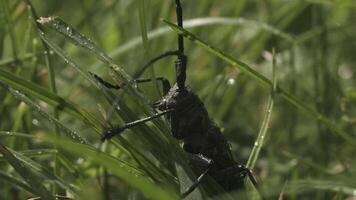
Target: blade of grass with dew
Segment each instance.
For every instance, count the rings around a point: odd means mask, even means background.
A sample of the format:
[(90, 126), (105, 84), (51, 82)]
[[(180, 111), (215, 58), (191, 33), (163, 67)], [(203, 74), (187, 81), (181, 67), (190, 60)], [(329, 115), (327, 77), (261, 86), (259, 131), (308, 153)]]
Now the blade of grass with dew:
[(35, 173), (38, 178), (43, 178), (42, 182), (45, 181), (49, 181), (56, 184), (66, 191), (71, 193), (71, 194), (75, 195), (76, 193), (74, 186), (71, 185), (63, 180), (59, 177), (54, 174), (53, 171), (48, 170), (47, 168), (39, 164), (26, 156), (23, 155), (19, 152), (9, 149), (8, 150), (10, 153), (16, 157), (17, 160), (24, 166), (28, 168), (31, 172)]
[[(55, 74), (54, 69), (51, 63), (50, 52), (49, 45), (48, 47), (47, 43), (42, 40), (41, 39), (45, 53), (44, 57), (45, 61), (45, 64), (47, 68), (49, 76), (50, 90), (53, 93), (57, 95), (57, 89), (55, 79)], [(42, 27), (37, 24), (36, 21), (38, 18), (37, 14), (30, 0), (26, 0), (25, 2), (27, 3), (29, 14), (30, 12), (30, 21), (33, 21), (36, 28), (39, 33), (42, 31)], [(56, 153), (54, 159), (55, 160), (54, 165), (54, 173), (56, 174), (60, 174), (60, 168), (59, 161)], [(57, 107), (53, 107), (53, 116), (55, 120), (59, 120), (59, 112)], [(59, 128), (55, 123), (54, 126), (56, 136), (59, 136), (60, 132), (59, 133)], [(53, 193), (56, 194), (58, 189), (55, 187), (53, 187)], [(56, 148), (55, 145), (54, 148)]]
[[(111, 58), (107, 56), (104, 52), (100, 50), (94, 42), (86, 37), (76, 30), (71, 26), (62, 20), (58, 17), (41, 17), (37, 22), (42, 25), (44, 25), (48, 26), (57, 32), (63, 35), (68, 39), (74, 44), (78, 46), (86, 49), (90, 51), (96, 55), (98, 59), (110, 66), (112, 63)], [(53, 48), (52, 45), (48, 43), (48, 39), (47, 37), (42, 37), (43, 35), (43, 31), (40, 38), (44, 38), (46, 43), (47, 43)]]
[(10, 86), (4, 85), (0, 83), (0, 87), (2, 87), (6, 89), (11, 93), (17, 98), (24, 102), (29, 106), (32, 108), (46, 119), (57, 126), (58, 126), (58, 128), (62, 130), (71, 138), (72, 138), (80, 143), (88, 143), (87, 140), (74, 131), (68, 128), (57, 119), (52, 116), (48, 114), (35, 102), (20, 92), (11, 88)]
[(1, 171), (0, 172), (0, 182), (4, 182), (5, 181), (14, 186), (20, 189), (23, 189), (33, 194), (36, 194), (36, 191), (29, 185), (24, 181), (23, 180), (13, 176), (9, 173), (5, 173)]
[[(209, 52), (213, 54), (235, 67), (246, 73), (250, 77), (254, 79), (263, 86), (271, 88), (273, 84), (267, 78), (253, 69), (248, 65), (241, 61), (235, 59), (217, 48), (210, 45), (206, 42), (202, 40), (190, 32), (177, 26), (174, 24), (166, 20), (163, 20), (166, 24), (170, 26), (174, 31), (181, 34), (185, 37), (207, 50)], [(356, 140), (344, 131), (333, 122), (323, 115), (313, 109), (293, 95), (278, 86), (276, 92), (278, 94), (289, 103), (301, 110), (307, 113), (313, 117), (321, 122), (333, 132), (337, 134), (349, 144), (356, 148)]]
[(49, 104), (50, 105), (55, 106), (77, 118), (83, 119), (91, 124), (95, 127), (100, 127), (101, 122), (91, 114), (83, 109), (79, 106), (54, 94), (46, 89), (34, 83), (16, 76), (0, 68), (0, 81), (12, 87), (17, 90), (19, 90), (26, 94), (33, 96)]
[[(59, 152), (55, 149), (38, 149), (34, 150), (29, 150), (17, 151), (24, 156), (29, 157), (27, 158), (31, 158), (45, 156), (51, 155), (52, 157), (53, 155), (58, 153)], [(0, 155), (0, 161), (4, 160), (3, 156)]]
[(134, 170), (110, 155), (99, 151), (99, 150), (87, 145), (74, 143), (67, 140), (56, 138), (48, 135), (44, 135), (40, 138), (51, 143), (55, 143), (62, 149), (67, 151), (72, 154), (80, 156), (84, 155), (92, 160), (92, 162), (99, 164), (106, 167), (110, 171), (118, 176), (127, 183), (141, 191), (147, 198), (154, 199), (178, 199), (174, 192), (170, 192), (163, 189), (159, 187), (148, 179), (134, 171)]
[(246, 167), (252, 170), (254, 169), (257, 160), (263, 145), (264, 141), (266, 137), (267, 131), (269, 127), (269, 123), (271, 118), (274, 104), (274, 99), (277, 87), (277, 79), (276, 58), (275, 51), (273, 48), (272, 53), (273, 58), (272, 62), (273, 70), (272, 87), (270, 95), (268, 99), (267, 108), (264, 118), (257, 137), (255, 141), (254, 145), (247, 162)]
[(42, 40), (47, 43), (49, 47), (61, 57), (64, 61), (66, 63), (72, 66), (73, 67), (92, 84), (95, 86), (96, 86), (94, 79), (92, 78), (91, 77), (88, 72), (79, 65), (72, 59), (57, 45), (50, 40), (44, 32), (38, 32), (40, 33), (39, 35)]
[(26, 133), (22, 133), (9, 131), (0, 131), (0, 137), (17, 137), (26, 138), (33, 139), (34, 137), (35, 136)]
[(52, 200), (56, 200), (55, 199), (49, 191), (43, 186), (41, 178), (40, 178), (31, 170), (27, 167), (23, 165), (23, 163), (4, 146), (0, 143), (0, 152), (4, 157), (13, 167), (16, 171), (18, 173), (22, 176), (27, 183), (28, 184), (32, 186), (32, 189), (36, 194), (44, 199)]

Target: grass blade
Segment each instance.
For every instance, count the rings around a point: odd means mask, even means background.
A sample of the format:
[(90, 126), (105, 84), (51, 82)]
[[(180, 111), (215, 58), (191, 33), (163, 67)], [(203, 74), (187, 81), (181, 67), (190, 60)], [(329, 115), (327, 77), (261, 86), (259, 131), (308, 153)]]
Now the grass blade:
[(30, 138), (34, 138), (34, 136), (26, 133), (11, 132), (9, 131), (0, 131), (0, 137), (15, 137)]
[(31, 187), (24, 181), (21, 179), (17, 178), (13, 176), (8, 173), (3, 173), (5, 172), (0, 171), (0, 180), (2, 181), (6, 181), (10, 184), (14, 186), (25, 190), (33, 194), (36, 194), (36, 191)]
[[(99, 49), (94, 42), (83, 35), (79, 32), (77, 31), (71, 26), (62, 20), (58, 17), (50, 17), (46, 18), (42, 17), (36, 21), (42, 25), (47, 25), (59, 33), (63, 35), (67, 38), (74, 44), (81, 47), (85, 48), (95, 54), (101, 60), (105, 63), (109, 65), (112, 63), (111, 58), (107, 56), (104, 52)], [(52, 45), (48, 43), (48, 39), (41, 36), (42, 39), (46, 39), (44, 41), (52, 47)]]
[[(59, 152), (55, 149), (38, 149), (34, 150), (28, 150), (20, 151), (18, 152), (24, 156), (31, 158), (32, 157), (39, 157), (44, 156), (57, 154)], [(0, 156), (0, 160), (4, 159), (2, 158), (4, 157)]]
[[(43, 186), (43, 182), (49, 181), (54, 183), (74, 195), (76, 192), (72, 186), (71, 186), (63, 180), (54, 174), (53, 171), (48, 170), (48, 169), (29, 158), (19, 152), (9, 149), (8, 150), (17, 160), (22, 166), (31, 171), (37, 178), (42, 180), (40, 182)], [(4, 153), (4, 158), (8, 160), (7, 155), (6, 157)]]
[(20, 92), (13, 89), (11, 87), (5, 86), (2, 84), (0, 84), (0, 86), (4, 87), (5, 88), (10, 92), (17, 98), (18, 98), (36, 111), (40, 114), (45, 118), (49, 120), (51, 123), (55, 124), (58, 128), (62, 130), (71, 138), (78, 141), (80, 143), (88, 143), (87, 140), (74, 131), (68, 128), (59, 121), (59, 120), (52, 116), (48, 114), (36, 103), (26, 96)]
[(98, 119), (80, 107), (69, 101), (64, 99), (42, 87), (34, 83), (21, 78), (10, 73), (0, 68), (0, 81), (12, 87), (17, 90), (19, 90), (26, 94), (33, 96), (51, 105), (59, 108), (59, 110), (62, 110), (80, 119), (85, 120), (90, 123), (95, 127), (97, 127), (102, 123), (98, 121)]
[(0, 152), (4, 157), (24, 179), (28, 184), (33, 186), (32, 187), (33, 191), (39, 196), (44, 199), (52, 200), (56, 200), (55, 199), (49, 191), (43, 186), (42, 181), (33, 171), (23, 165), (21, 161), (10, 152), (6, 147), (1, 144), (0, 145)]
[(147, 198), (154, 199), (177, 199), (177, 197), (174, 193), (166, 191), (159, 187), (143, 176), (139, 175), (134, 169), (128, 166), (109, 155), (99, 151), (87, 145), (74, 143), (67, 140), (55, 138), (47, 135), (40, 138), (53, 143), (57, 144), (61, 148), (69, 152), (78, 156), (82, 156), (84, 155), (92, 160), (93, 162), (104, 166), (113, 173), (132, 186), (140, 190)]
[(269, 127), (269, 123), (272, 115), (272, 112), (274, 104), (274, 97), (277, 87), (277, 77), (276, 72), (277, 74), (276, 63), (275, 53), (273, 49), (273, 65), (272, 63), (273, 69), (273, 83), (272, 89), (270, 95), (268, 99), (267, 108), (263, 121), (258, 134), (257, 139), (256, 139), (251, 153), (247, 163), (246, 167), (252, 170), (253, 170), (254, 167), (258, 158), (260, 151), (263, 145), (264, 139), (265, 141), (267, 131)]

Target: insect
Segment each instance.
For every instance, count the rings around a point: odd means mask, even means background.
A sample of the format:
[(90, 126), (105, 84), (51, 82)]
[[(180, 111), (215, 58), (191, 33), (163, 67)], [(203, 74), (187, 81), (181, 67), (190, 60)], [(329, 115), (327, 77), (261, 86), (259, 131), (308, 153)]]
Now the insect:
[[(151, 116), (119, 126), (115, 126), (104, 131), (102, 140), (106, 140), (120, 134), (125, 130), (159, 117), (166, 115), (170, 123), (171, 131), (174, 138), (182, 141), (183, 145), (183, 149), (187, 152), (192, 163), (203, 169), (200, 175), (186, 191), (181, 194), (183, 198), (192, 192), (207, 174), (211, 177), (226, 191), (237, 190), (243, 188), (245, 176), (249, 177), (252, 183), (257, 187), (257, 182), (251, 171), (244, 166), (238, 163), (233, 159), (229, 144), (222, 134), (218, 126), (211, 120), (205, 107), (199, 97), (187, 88), (185, 84), (186, 77), (187, 57), (184, 53), (184, 41), (182, 35), (178, 35), (178, 50), (165, 53), (155, 58), (146, 65), (142, 70), (146, 69), (155, 62), (165, 57), (172, 56), (178, 56), (175, 63), (176, 71), (176, 82), (172, 87), (167, 79), (160, 77), (154, 78), (158, 81), (162, 81), (164, 97), (153, 104), (153, 108), (157, 109), (161, 111)], [(175, 0), (178, 26), (183, 27), (183, 22), (182, 9), (180, 0)], [(118, 85), (114, 85), (107, 82), (98, 76), (94, 74), (94, 77), (103, 85), (108, 88), (119, 89), (125, 85)], [(134, 79), (133, 82), (138, 83), (153, 81), (153, 78), (146, 78), (142, 79)]]

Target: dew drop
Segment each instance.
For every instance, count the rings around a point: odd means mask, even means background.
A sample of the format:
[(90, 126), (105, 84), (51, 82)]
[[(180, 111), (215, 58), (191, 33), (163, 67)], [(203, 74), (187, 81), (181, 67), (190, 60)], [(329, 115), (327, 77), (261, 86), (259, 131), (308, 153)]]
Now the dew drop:
[(39, 121), (37, 119), (33, 119), (32, 122), (33, 125), (38, 126), (39, 125)]
[(353, 69), (352, 71), (351, 67), (344, 65), (343, 65), (339, 67), (338, 70), (338, 75), (343, 79), (351, 79), (353, 76)]
[(234, 85), (236, 81), (235, 80), (234, 78), (229, 78), (227, 82), (228, 85)]
[(78, 158), (76, 161), (77, 164), (82, 164), (84, 161), (84, 159), (82, 158)]

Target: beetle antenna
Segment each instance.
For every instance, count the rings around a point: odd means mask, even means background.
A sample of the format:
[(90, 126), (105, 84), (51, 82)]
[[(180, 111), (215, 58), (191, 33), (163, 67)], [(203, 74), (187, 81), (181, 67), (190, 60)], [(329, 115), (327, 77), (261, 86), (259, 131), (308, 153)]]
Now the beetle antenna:
[[(178, 52), (178, 57), (175, 63), (176, 65), (176, 76), (178, 88), (181, 90), (185, 90), (186, 70), (187, 58), (185, 54), (184, 53), (184, 43), (183, 36), (182, 34), (178, 34), (178, 48), (179, 54)], [(179, 27), (183, 28), (183, 17), (181, 4), (180, 0), (176, 0), (176, 7), (177, 23)]]

